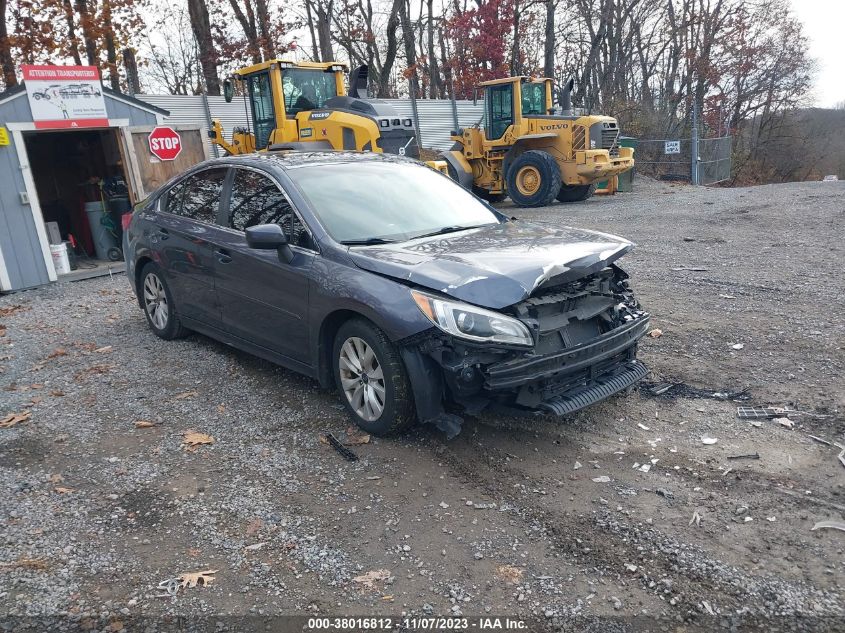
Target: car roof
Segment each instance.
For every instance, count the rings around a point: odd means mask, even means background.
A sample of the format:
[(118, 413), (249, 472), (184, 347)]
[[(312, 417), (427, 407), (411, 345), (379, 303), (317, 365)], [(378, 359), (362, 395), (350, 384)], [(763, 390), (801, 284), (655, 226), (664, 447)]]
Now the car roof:
[(281, 151), (258, 152), (250, 154), (226, 157), (222, 159), (212, 159), (211, 164), (218, 162), (253, 164), (259, 163), (265, 167), (269, 161), (272, 165), (288, 170), (306, 166), (334, 164), (364, 163), (379, 162), (384, 163), (421, 164), (413, 159), (391, 154), (385, 154), (370, 152), (341, 150), (307, 151), (279, 150)]

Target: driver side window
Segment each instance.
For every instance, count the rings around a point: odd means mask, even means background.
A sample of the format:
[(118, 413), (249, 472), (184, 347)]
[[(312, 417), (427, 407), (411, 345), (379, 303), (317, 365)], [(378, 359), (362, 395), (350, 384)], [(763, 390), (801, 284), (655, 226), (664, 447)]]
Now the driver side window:
[(314, 250), (314, 244), (309, 232), (293, 209), (286, 196), (273, 181), (266, 176), (256, 171), (245, 169), (236, 169), (232, 185), (229, 219), (229, 227), (242, 232), (248, 227), (264, 224), (279, 224), (287, 235), (290, 244)]

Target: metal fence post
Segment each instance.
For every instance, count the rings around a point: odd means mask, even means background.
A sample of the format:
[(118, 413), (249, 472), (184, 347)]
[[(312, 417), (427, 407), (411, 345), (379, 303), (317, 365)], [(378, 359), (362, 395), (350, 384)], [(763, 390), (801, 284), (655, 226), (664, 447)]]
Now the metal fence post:
[(693, 102), (691, 140), (691, 181), (693, 185), (699, 185), (699, 145), (698, 122), (698, 115), (697, 104), (694, 98)]
[(415, 129), (416, 142), (418, 148), (422, 148), (419, 117), (416, 98), (417, 84), (416, 72), (414, 69), (414, 72), (409, 79), (409, 90)]
[[(212, 125), (212, 118), (209, 103), (206, 92), (202, 91), (202, 101), (205, 113), (207, 129), (211, 131)], [(213, 153), (215, 158), (219, 158), (218, 148), (216, 143), (210, 143), (212, 148)], [(204, 139), (204, 142), (207, 142), (207, 139)]]

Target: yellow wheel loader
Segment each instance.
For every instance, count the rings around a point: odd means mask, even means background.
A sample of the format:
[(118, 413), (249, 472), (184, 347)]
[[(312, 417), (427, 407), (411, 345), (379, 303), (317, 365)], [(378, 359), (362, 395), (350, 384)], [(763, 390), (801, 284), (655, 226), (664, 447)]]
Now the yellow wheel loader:
[(500, 201), (509, 196), (516, 205), (523, 207), (546, 206), (556, 199), (562, 202), (584, 201), (594, 193), (597, 183), (634, 167), (633, 148), (619, 148), (619, 128), (615, 118), (595, 115), (577, 116), (572, 113), (570, 99), (572, 80), (561, 91), (560, 112), (552, 106), (553, 82), (547, 78), (532, 80), (522, 75), (482, 83), (485, 112), (482, 122), (473, 127), (453, 131), (454, 147), (440, 157), (448, 163), (449, 174), (467, 188), (491, 202)]
[[(235, 71), (233, 78), (242, 83), (242, 92), (251, 127), (234, 129), (231, 142), (226, 141), (219, 119), (213, 121), (209, 137), (229, 154), (240, 154), (268, 150), (355, 150), (391, 153), (419, 159), (419, 152), (413, 119), (400, 116), (391, 105), (367, 98), (367, 66), (359, 66), (350, 75), (350, 95), (346, 90), (344, 82), (345, 64), (333, 62), (325, 63), (295, 62), (276, 59)], [(224, 81), (224, 96), (230, 103), (235, 93), (232, 79)], [(431, 165), (445, 172), (445, 164)]]

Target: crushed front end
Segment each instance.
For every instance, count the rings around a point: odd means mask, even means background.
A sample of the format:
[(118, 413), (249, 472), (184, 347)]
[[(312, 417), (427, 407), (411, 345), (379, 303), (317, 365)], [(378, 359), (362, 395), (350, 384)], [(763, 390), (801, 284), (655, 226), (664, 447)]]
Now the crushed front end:
[[(527, 298), (500, 311), (526, 325), (533, 339), (531, 348), (502, 344), (477, 344), (440, 332), (406, 343), (404, 357), (419, 356), (416, 362), (427, 369), (426, 374), (431, 378), (437, 365), (442, 373), (442, 383), (431, 390), (427, 412), (420, 411), (422, 420), (436, 423), (451, 435), (456, 433), (454, 415), (434, 416), (431, 401), (441, 389), (445, 401), (459, 405), (468, 414), (478, 413), (492, 403), (522, 410), (543, 411), (558, 415), (568, 414), (602, 400), (629, 387), (645, 376), (647, 369), (636, 359), (637, 343), (648, 329), (649, 315), (641, 309), (628, 284), (628, 274), (613, 263), (595, 273), (560, 285), (542, 285)], [(412, 382), (418, 372), (411, 370)]]

